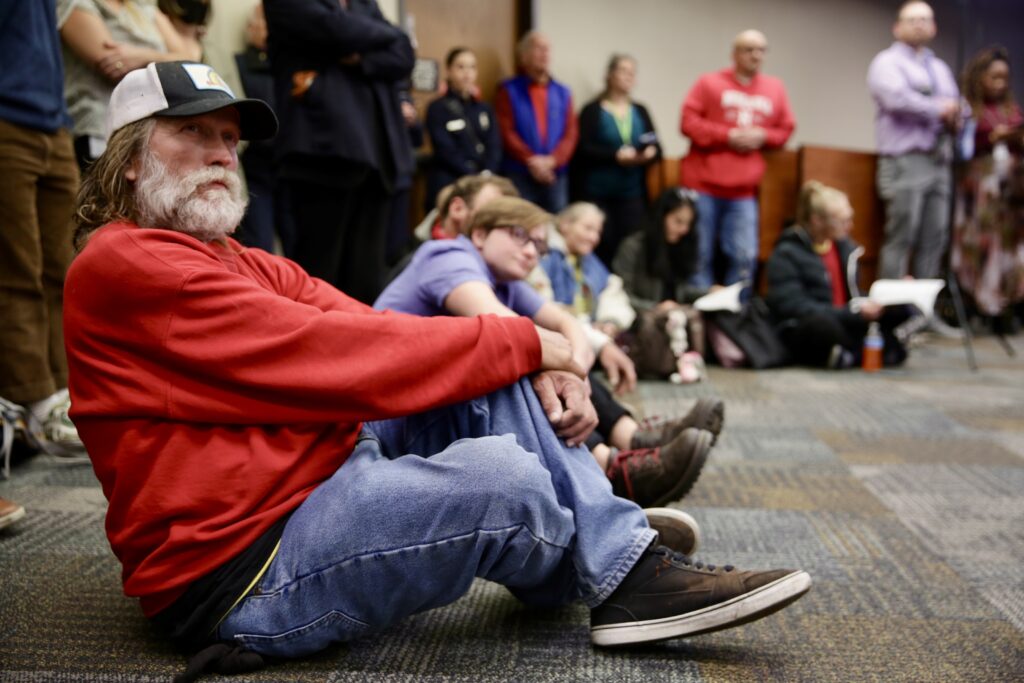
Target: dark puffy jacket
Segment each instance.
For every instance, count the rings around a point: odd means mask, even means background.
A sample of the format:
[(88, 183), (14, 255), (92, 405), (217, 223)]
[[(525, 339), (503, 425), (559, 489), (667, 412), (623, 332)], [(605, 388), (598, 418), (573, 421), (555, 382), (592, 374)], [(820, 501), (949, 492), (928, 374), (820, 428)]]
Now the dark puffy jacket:
[[(280, 161), (299, 158), (299, 165), (310, 159), (336, 159), (380, 172), (386, 183), (413, 172), (413, 159), (395, 85), (409, 77), (416, 58), (406, 33), (386, 21), (374, 0), (349, 0), (347, 10), (336, 0), (268, 0), (264, 2), (269, 31), (268, 46), (275, 83), (276, 107), (282, 125), (274, 144)], [(357, 63), (346, 63), (352, 55), (359, 55)]]
[[(859, 318), (858, 314), (851, 311), (846, 307), (833, 306), (831, 278), (820, 256), (815, 252), (807, 232), (801, 226), (793, 226), (785, 231), (778, 240), (766, 266), (767, 286), (766, 300), (776, 322), (783, 324), (817, 313), (831, 313), (840, 318)], [(840, 267), (845, 280), (844, 287), (848, 298), (859, 296), (857, 285), (857, 260), (864, 250), (849, 239), (835, 241), (840, 259)]]

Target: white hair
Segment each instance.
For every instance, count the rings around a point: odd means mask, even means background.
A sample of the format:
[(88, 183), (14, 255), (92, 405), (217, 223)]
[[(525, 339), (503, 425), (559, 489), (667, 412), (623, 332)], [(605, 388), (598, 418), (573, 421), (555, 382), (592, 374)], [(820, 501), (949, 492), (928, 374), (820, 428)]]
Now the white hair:
[[(234, 232), (244, 216), (247, 201), (242, 195), (241, 184), (237, 174), (226, 168), (217, 166), (176, 175), (148, 149), (142, 153), (139, 176), (135, 184), (135, 198), (137, 209), (137, 223), (143, 228), (165, 228), (191, 235), (205, 242), (221, 239)], [(215, 182), (224, 183), (224, 188), (210, 188), (204, 187)]]

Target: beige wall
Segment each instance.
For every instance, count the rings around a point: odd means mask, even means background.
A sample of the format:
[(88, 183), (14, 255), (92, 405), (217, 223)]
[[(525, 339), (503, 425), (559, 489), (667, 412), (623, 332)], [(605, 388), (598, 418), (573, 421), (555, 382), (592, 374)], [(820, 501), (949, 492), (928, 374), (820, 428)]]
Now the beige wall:
[(235, 54), (242, 51), (245, 43), (244, 28), (250, 12), (258, 0), (212, 0), (212, 18), (203, 41), (205, 61), (215, 68), (237, 93), (243, 93), (240, 83), (234, 59)]
[[(535, 0), (535, 25), (550, 35), (553, 45), (553, 73), (573, 89), (578, 107), (602, 90), (604, 69), (611, 52), (622, 51), (637, 57), (639, 68), (635, 98), (649, 106), (667, 155), (680, 156), (688, 144), (678, 131), (680, 107), (686, 92), (700, 74), (729, 65), (731, 38), (745, 28), (757, 28), (766, 33), (770, 46), (763, 71), (784, 79), (798, 124), (789, 145), (814, 144), (873, 151), (873, 106), (865, 84), (866, 69), (873, 55), (891, 43), (891, 28), (897, 2), (854, 0), (629, 0)], [(955, 60), (955, 36), (952, 28), (953, 18), (936, 2), (940, 34), (935, 49), (952, 65)]]

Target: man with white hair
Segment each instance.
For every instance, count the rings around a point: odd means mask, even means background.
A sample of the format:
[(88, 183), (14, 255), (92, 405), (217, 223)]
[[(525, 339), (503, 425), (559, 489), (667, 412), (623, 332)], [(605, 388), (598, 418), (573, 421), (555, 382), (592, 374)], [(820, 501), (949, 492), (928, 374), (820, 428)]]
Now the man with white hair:
[(549, 605), (581, 600), (591, 607), (591, 639), (597, 645), (623, 645), (727, 628), (778, 610), (808, 591), (811, 577), (797, 569), (756, 572), (702, 565), (658, 545), (639, 506), (617, 497), (582, 443), (596, 422), (568, 341), (520, 317), (427, 318), (376, 312), (283, 259), (230, 239), (245, 207), (236, 180), (238, 139), (270, 137), (276, 130), (275, 117), (260, 100), (237, 100), (209, 66), (179, 62), (156, 64), (129, 73), (112, 93), (109, 144), (84, 181), (77, 208), (79, 251), (67, 275), (65, 328), (74, 418), (109, 503), (105, 531), (123, 567), (124, 589), (170, 637), (203, 651), (193, 658), (186, 679), (212, 667), (223, 674), (261, 666), (264, 656), (295, 657), (382, 630), (408, 615), (452, 602), (465, 593), (476, 576), (499, 582), (528, 604)]
[(578, 123), (569, 88), (552, 77), (550, 73), (551, 45), (549, 38), (539, 31), (530, 31), (519, 40), (516, 51), (520, 73), (500, 84), (495, 100), (495, 108), (504, 148), (502, 171), (516, 186), (522, 196), (555, 214), (568, 204), (568, 165), (578, 142)]
[[(680, 162), (681, 185), (697, 191), (697, 223), (699, 266), (691, 284), (701, 287), (752, 280), (759, 249), (759, 214), (757, 192), (766, 167), (761, 150), (783, 147), (796, 126), (783, 83), (779, 79), (760, 73), (768, 45), (763, 33), (753, 29), (740, 32), (733, 41), (733, 67), (702, 75), (688, 93), (682, 107), (680, 131), (691, 140), (688, 153)], [(714, 273), (719, 251), (724, 262), (724, 273), (720, 279)]]

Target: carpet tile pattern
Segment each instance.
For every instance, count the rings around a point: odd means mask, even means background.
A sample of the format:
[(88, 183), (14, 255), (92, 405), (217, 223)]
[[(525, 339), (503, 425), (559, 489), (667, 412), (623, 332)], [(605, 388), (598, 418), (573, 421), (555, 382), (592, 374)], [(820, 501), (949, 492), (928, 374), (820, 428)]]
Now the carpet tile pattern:
[[(791, 608), (743, 628), (645, 647), (603, 651), (590, 647), (587, 610), (579, 604), (551, 611), (525, 608), (500, 586), (477, 581), (461, 601), (409, 619), (382, 634), (337, 647), (304, 661), (284, 663), (240, 678), (211, 677), (207, 680), (458, 683), (597, 681), (669, 681), (711, 683), (742, 681), (875, 682), (1003, 682), (1024, 680), (1024, 357), (1009, 357), (992, 338), (980, 338), (976, 348), (980, 370), (969, 372), (959, 343), (935, 338), (916, 349), (906, 367), (873, 374), (788, 368), (756, 372), (711, 368), (708, 382), (685, 387), (645, 382), (628, 400), (640, 416), (682, 414), (698, 396), (720, 395), (727, 403), (726, 426), (695, 488), (679, 505), (702, 524), (704, 543), (698, 559), (747, 567), (800, 567), (813, 574), (814, 588)], [(37, 456), (16, 461), (11, 480), (0, 482), (0, 495), (19, 501), (29, 510), (25, 520), (0, 532), (0, 680), (7, 682), (76, 681), (103, 682), (166, 681), (183, 669), (183, 657), (153, 635), (135, 604), (120, 594), (120, 569), (103, 536), (105, 501), (88, 465), (72, 465)], [(1010, 341), (1024, 355), (1024, 338)]]

